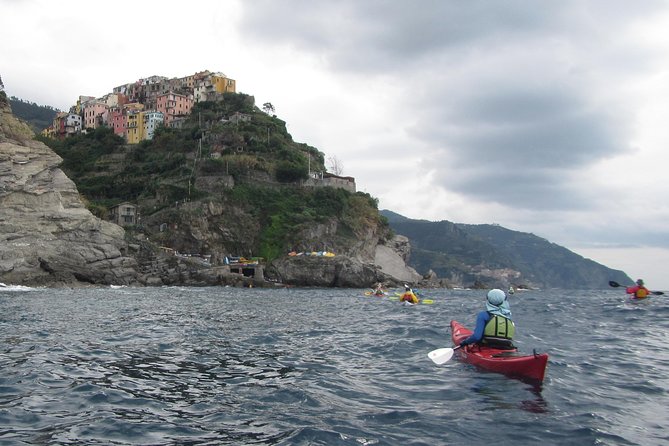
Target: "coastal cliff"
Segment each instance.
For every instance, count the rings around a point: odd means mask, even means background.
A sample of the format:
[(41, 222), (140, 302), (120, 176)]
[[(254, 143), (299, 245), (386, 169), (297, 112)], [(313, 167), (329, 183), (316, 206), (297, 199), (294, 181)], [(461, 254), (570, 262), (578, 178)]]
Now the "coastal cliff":
[(128, 246), (124, 239), (124, 230), (118, 226), (95, 217), (85, 207), (74, 184), (58, 166), (63, 160), (43, 143), (32, 140), (33, 134), (29, 127), (13, 116), (4, 92), (0, 92), (0, 210), (0, 239), (0, 282), (36, 286), (65, 285), (76, 283), (117, 284), (131, 284), (137, 282), (136, 261), (128, 253)]
[[(128, 285), (142, 286), (191, 285), (276, 286), (274, 285), (365, 287), (381, 282), (392, 284), (421, 281), (421, 276), (405, 264), (408, 246), (406, 242), (395, 243), (390, 228), (381, 225), (377, 214), (360, 226), (358, 217), (349, 217), (346, 224), (338, 215), (294, 226), (292, 222), (285, 223), (294, 249), (311, 250), (317, 246), (327, 246), (338, 253), (334, 258), (293, 258), (280, 246), (274, 248), (277, 254), (265, 267), (266, 278), (235, 273), (223, 262), (226, 252), (251, 253), (267, 240), (263, 233), (263, 217), (256, 210), (230, 198), (213, 198), (222, 192), (218, 190), (210, 197), (167, 206), (155, 200), (138, 201), (147, 209), (158, 208), (153, 212), (146, 212), (141, 224), (127, 231), (122, 227), (98, 217), (89, 211), (76, 185), (62, 170), (63, 158), (43, 143), (35, 140), (32, 130), (24, 123), (14, 117), (4, 91), (0, 93), (0, 238), (0, 282), (32, 286)], [(208, 260), (175, 254), (180, 253), (210, 253)], [(170, 253), (163, 251), (162, 246), (171, 246)], [(118, 168), (122, 176), (125, 167), (122, 163)], [(362, 200), (353, 195), (352, 202)]]

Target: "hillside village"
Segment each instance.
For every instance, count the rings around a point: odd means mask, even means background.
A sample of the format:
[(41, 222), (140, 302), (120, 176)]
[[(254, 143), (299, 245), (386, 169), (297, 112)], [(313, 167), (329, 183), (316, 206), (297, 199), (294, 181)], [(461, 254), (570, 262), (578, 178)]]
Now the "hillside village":
[[(30, 126), (13, 116), (8, 96), (2, 91), (0, 95), (0, 198), (3, 203), (2, 236), (7, 242), (0, 245), (0, 282), (34, 286), (84, 286), (92, 284), (157, 286), (168, 285), (190, 285), (275, 286), (279, 285), (360, 287), (379, 282), (395, 283), (416, 282), (422, 277), (405, 265), (399, 243), (379, 215), (375, 200), (366, 193), (353, 192), (355, 184), (338, 184), (326, 181), (323, 153), (306, 144), (294, 142), (279, 118), (255, 107), (252, 96), (225, 91), (220, 100), (194, 102), (191, 115), (173, 114), (185, 118), (182, 128), (159, 127), (153, 139), (132, 145), (115, 133), (109, 122), (111, 106), (104, 109), (96, 123), (71, 137), (35, 139)], [(157, 84), (137, 83), (116, 88), (110, 95), (92, 102), (141, 100), (158, 104), (161, 93)], [(249, 115), (249, 120), (231, 126), (229, 117), (237, 112)], [(319, 183), (311, 183), (314, 168), (324, 175)], [(200, 124), (215, 138), (201, 138)], [(106, 214), (114, 203), (116, 213)], [(86, 109), (79, 104), (82, 120)], [(259, 158), (258, 164), (243, 164)]]
[[(62, 138), (102, 126), (107, 126), (113, 129), (114, 133), (122, 137), (130, 144), (137, 144), (143, 140), (152, 139), (156, 128), (161, 125), (177, 129), (190, 114), (194, 104), (198, 102), (220, 100), (225, 93), (236, 93), (236, 82), (222, 73), (206, 70), (180, 78), (169, 78), (162, 76), (153, 76), (115, 87), (112, 92), (98, 98), (90, 96), (79, 96), (75, 105), (70, 108), (69, 112), (61, 112), (56, 115), (52, 125), (43, 131), (43, 135), (53, 138)], [(245, 119), (241, 116), (235, 116), (230, 119)]]
[[(111, 92), (101, 97), (81, 96), (68, 112), (60, 112), (56, 114), (51, 125), (42, 131), (42, 135), (51, 138), (60, 139), (94, 130), (100, 127), (108, 127), (130, 145), (153, 139), (156, 129), (161, 126), (174, 129), (182, 128), (196, 103), (222, 101), (225, 94), (236, 93), (236, 81), (219, 72), (205, 70), (180, 78), (169, 78), (162, 76), (153, 76), (115, 87)], [(354, 193), (356, 189), (355, 178), (322, 171), (309, 172), (309, 177), (304, 184), (310, 186), (326, 186), (344, 189)], [(235, 112), (223, 120), (233, 124), (251, 121), (252, 116), (244, 113)], [(121, 225), (134, 224), (136, 220), (127, 214), (120, 218), (116, 213), (121, 209), (112, 209), (111, 219)], [(265, 111), (273, 111), (272, 104), (265, 104)], [(220, 151), (211, 154), (211, 158), (220, 157)], [(132, 205), (122, 203), (127, 211), (132, 209)]]

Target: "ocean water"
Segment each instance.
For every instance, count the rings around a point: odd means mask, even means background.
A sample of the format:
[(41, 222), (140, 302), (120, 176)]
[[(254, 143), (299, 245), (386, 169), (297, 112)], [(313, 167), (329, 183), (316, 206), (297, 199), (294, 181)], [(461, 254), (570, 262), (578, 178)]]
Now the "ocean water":
[(669, 297), (660, 296), (636, 303), (627, 301), (621, 290), (581, 291), (523, 291), (509, 297), (517, 326), (516, 342), (522, 351), (548, 352), (550, 356), (546, 379), (541, 387), (481, 370), (455, 359), (438, 367), (426, 357), (429, 350), (451, 346), (449, 323), (452, 318), (471, 326), (484, 303), (484, 291), (425, 290), (433, 304), (405, 307), (390, 299), (364, 296), (364, 290), (342, 289), (116, 288), (0, 290), (0, 445), (491, 445), (669, 445)]

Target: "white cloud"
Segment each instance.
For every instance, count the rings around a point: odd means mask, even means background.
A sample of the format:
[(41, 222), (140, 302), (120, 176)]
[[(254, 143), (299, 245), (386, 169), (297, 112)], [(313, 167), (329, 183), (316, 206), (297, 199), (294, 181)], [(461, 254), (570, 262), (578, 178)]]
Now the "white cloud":
[[(669, 187), (664, 179), (667, 161), (669, 98), (669, 9), (665, 2), (589, 1), (568, 0), (541, 4), (526, 0), (501, 2), (430, 0), (420, 2), (367, 0), (203, 1), (192, 3), (120, 0), (110, 5), (74, 0), (66, 7), (47, 0), (0, 1), (0, 72), (8, 94), (65, 109), (80, 95), (102, 95), (115, 86), (151, 75), (181, 76), (205, 69), (221, 71), (236, 79), (239, 91), (256, 96), (256, 103), (272, 102), (294, 138), (337, 157), (344, 165), (344, 174), (356, 177), (358, 188), (380, 198), (380, 205), (410, 217), (469, 223), (498, 223), (511, 229), (531, 232), (572, 249), (589, 249), (593, 259), (612, 267), (628, 264), (629, 256), (619, 248), (642, 249), (647, 258), (666, 263), (664, 253), (646, 246), (669, 248), (669, 206), (664, 203)], [(631, 264), (629, 274), (642, 275), (657, 287), (669, 287), (664, 276), (651, 277), (651, 264), (646, 275)]]

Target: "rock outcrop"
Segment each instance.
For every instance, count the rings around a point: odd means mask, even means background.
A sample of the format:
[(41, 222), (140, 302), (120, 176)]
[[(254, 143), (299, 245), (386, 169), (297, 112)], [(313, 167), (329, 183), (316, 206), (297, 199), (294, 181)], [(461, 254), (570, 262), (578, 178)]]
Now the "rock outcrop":
[[(295, 238), (301, 241), (295, 247), (297, 251), (310, 253), (315, 249), (327, 250), (336, 253), (336, 257), (310, 256), (288, 256), (287, 252), (268, 263), (264, 276), (272, 282), (296, 286), (339, 287), (368, 287), (379, 282), (394, 285), (408, 282), (413, 284), (423, 280), (421, 276), (405, 264), (410, 248), (406, 238), (398, 236), (385, 243), (389, 230), (372, 224), (363, 228), (359, 228), (354, 237), (343, 237), (340, 233), (340, 221), (334, 217), (301, 229)], [(202, 252), (211, 253), (211, 264), (215, 267), (222, 264), (224, 252), (251, 253), (260, 233), (260, 222), (252, 215), (233, 205), (201, 201), (180, 204), (178, 215), (172, 210), (165, 210), (144, 218), (143, 225), (147, 231), (157, 232), (159, 227), (165, 227), (163, 236), (169, 237), (168, 245), (182, 252)], [(193, 268), (157, 262), (158, 267), (142, 268), (142, 280), (149, 284), (194, 284), (190, 272)], [(212, 279), (217, 283), (237, 285), (241, 282), (233, 276), (216, 274)], [(162, 223), (169, 220), (173, 223), (167, 225)], [(263, 286), (256, 281), (252, 286)], [(201, 275), (205, 272), (200, 270), (197, 274)], [(141, 261), (142, 266), (149, 263)]]
[(375, 263), (383, 273), (398, 281), (409, 283), (417, 283), (422, 280), (422, 276), (412, 268), (407, 265), (408, 258), (410, 251), (409, 239), (400, 235), (396, 235), (391, 241), (386, 244), (381, 244), (377, 245), (375, 255)]
[(372, 264), (365, 264), (351, 257), (340, 256), (330, 257), (308, 256), (297, 256), (295, 257), (284, 257), (273, 262), (268, 269), (267, 274), (270, 279), (297, 286), (332, 287), (364, 287), (383, 280), (382, 274), (379, 274), (379, 270)]
[(386, 286), (399, 286), (404, 283), (416, 284), (422, 282), (422, 277), (411, 268), (406, 266), (398, 255), (384, 245), (377, 245), (384, 254), (380, 255), (382, 264), (361, 261), (355, 257), (339, 256), (332, 257), (308, 256), (284, 257), (272, 262), (267, 271), (268, 277), (274, 280), (297, 286), (334, 287), (372, 287), (377, 283), (382, 283)]
[(124, 230), (117, 225), (98, 219), (87, 210), (80, 198), (75, 185), (60, 169), (61, 158), (45, 145), (32, 139), (33, 135), (28, 126), (13, 117), (5, 94), (0, 91), (0, 241), (0, 282), (33, 286), (74, 285), (83, 283), (106, 284), (132, 284), (136, 282), (136, 261), (128, 253), (128, 246), (124, 239)]
[(299, 235), (305, 247), (322, 245), (331, 247), (336, 253), (336, 257), (306, 256), (283, 257), (273, 261), (267, 271), (268, 277), (278, 281), (299, 286), (344, 287), (371, 287), (378, 282), (389, 286), (396, 286), (404, 283), (417, 284), (424, 278), (405, 263), (411, 248), (405, 236), (395, 236), (386, 241), (387, 229), (373, 224), (358, 230), (355, 237), (343, 240), (336, 236), (338, 223), (335, 218), (324, 224), (316, 225)]

